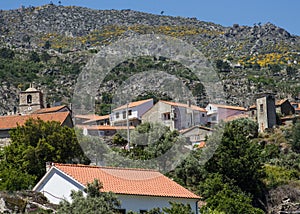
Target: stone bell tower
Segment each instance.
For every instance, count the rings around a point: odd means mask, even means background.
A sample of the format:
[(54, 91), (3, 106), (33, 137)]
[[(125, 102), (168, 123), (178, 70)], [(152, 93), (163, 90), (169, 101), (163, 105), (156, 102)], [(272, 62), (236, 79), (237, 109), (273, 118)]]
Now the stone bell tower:
[(276, 124), (276, 115), (275, 100), (275, 96), (272, 94), (265, 94), (256, 100), (257, 112), (257, 120), (259, 127), (259, 132), (263, 132), (265, 129), (269, 128), (273, 128)]
[(22, 115), (25, 114), (30, 114), (33, 112), (42, 108), (44, 108), (43, 97), (43, 96), (42, 92), (32, 87), (32, 84), (29, 88), (24, 91), (21, 91), (19, 97), (19, 111)]

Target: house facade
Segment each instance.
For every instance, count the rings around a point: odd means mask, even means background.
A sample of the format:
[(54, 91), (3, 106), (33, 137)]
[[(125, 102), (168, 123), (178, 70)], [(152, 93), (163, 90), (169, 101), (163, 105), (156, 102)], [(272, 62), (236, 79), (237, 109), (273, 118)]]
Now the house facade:
[(205, 109), (206, 109), (208, 118), (208, 123), (212, 126), (216, 125), (217, 124), (222, 121), (224, 121), (227, 119), (225, 118), (236, 116), (241, 114), (245, 114), (247, 109), (243, 107), (235, 106), (224, 105), (218, 104), (208, 104)]
[(211, 135), (213, 130), (210, 128), (202, 126), (193, 126), (193, 127), (186, 129), (180, 131), (180, 135), (181, 134), (187, 138), (189, 138), (188, 139), (192, 146), (196, 145), (200, 145), (202, 143), (200, 142), (205, 142), (210, 135)]
[(172, 130), (180, 130), (189, 128), (198, 125), (205, 125), (207, 122), (207, 114), (206, 110), (197, 106), (193, 105), (189, 103), (185, 104), (168, 101), (161, 100), (155, 104), (150, 110), (143, 115), (142, 120), (144, 122), (156, 122), (161, 123), (168, 127)]
[(94, 136), (103, 136), (101, 137), (107, 136), (111, 136), (115, 135), (118, 131), (124, 131), (126, 132), (129, 128), (129, 130), (133, 130), (135, 127), (131, 126), (127, 127), (128, 126), (119, 126), (101, 125), (78, 125), (75, 127), (82, 129), (84, 135), (87, 136), (87, 135)]
[(118, 168), (68, 164), (56, 164), (52, 163), (48, 168), (47, 173), (32, 190), (43, 193), (51, 203), (57, 204), (64, 199), (71, 201), (70, 194), (72, 190), (79, 191), (77, 190), (83, 191), (87, 184), (93, 182), (94, 179), (98, 179), (103, 185), (102, 192), (114, 192), (121, 202), (120, 213), (126, 213), (130, 211), (141, 213), (157, 207), (161, 208), (170, 206), (169, 202), (174, 202), (188, 204), (190, 205), (194, 213), (198, 213), (197, 201), (201, 198), (165, 176), (158, 171), (141, 169)]
[(114, 109), (110, 115), (110, 122), (112, 126), (127, 126), (127, 121), (129, 126), (133, 126), (135, 127), (141, 123), (142, 117), (147, 111), (153, 107), (153, 99), (146, 99), (148, 100), (143, 100), (129, 103), (127, 104)]

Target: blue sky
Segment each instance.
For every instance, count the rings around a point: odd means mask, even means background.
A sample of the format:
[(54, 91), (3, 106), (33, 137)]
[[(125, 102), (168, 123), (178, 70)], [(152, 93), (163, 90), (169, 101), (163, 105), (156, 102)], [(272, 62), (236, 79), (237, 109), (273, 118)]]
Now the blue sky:
[[(82, 6), (97, 9), (129, 9), (158, 14), (162, 11), (167, 15), (189, 17), (195, 17), (203, 21), (209, 21), (226, 26), (231, 26), (235, 23), (243, 25), (253, 26), (254, 23), (263, 23), (270, 22), (289, 31), (291, 34), (300, 35), (300, 0), (287, 0), (283, 1), (275, 0), (253, 0), (249, 1), (245, 0), (183, 0), (185, 1), (179, 0), (61, 0), (62, 5), (71, 5)], [(30, 5), (37, 6), (50, 3), (50, 0), (15, 0), (11, 1), (7, 0), (0, 0), (0, 9), (14, 9), (20, 7), (20, 5), (28, 6)], [(58, 4), (58, 0), (52, 0), (54, 4)]]

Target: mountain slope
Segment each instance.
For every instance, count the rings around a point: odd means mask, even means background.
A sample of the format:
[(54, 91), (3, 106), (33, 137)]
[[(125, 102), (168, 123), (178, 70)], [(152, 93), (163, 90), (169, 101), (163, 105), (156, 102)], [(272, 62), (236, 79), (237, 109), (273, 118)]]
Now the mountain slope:
[[(290, 34), (285, 30), (270, 23), (247, 26), (240, 26), (236, 24), (231, 27), (225, 27), (212, 23), (200, 21), (194, 18), (189, 18), (155, 15), (129, 10), (95, 10), (79, 7), (68, 7), (52, 5), (43, 5), (45, 6), (23, 8), (16, 10), (0, 11), (1, 55), (0, 78), (1, 82), (0, 91), (4, 98), (0, 102), (0, 112), (5, 113), (18, 103), (17, 94), (20, 89), (25, 89), (30, 82), (34, 82), (36, 86), (42, 89), (46, 94), (48, 103), (60, 101), (68, 104), (72, 95), (76, 79), (82, 68), (86, 63), (103, 45), (107, 45), (125, 36), (132, 34), (143, 34), (152, 33), (163, 34), (179, 38), (193, 45), (201, 51), (214, 66), (217, 59), (231, 66), (227, 69), (215, 67), (223, 81), (224, 89), (227, 94), (228, 103), (247, 106), (252, 104), (255, 93), (268, 91), (277, 93), (278, 98), (285, 97), (296, 99), (300, 91), (299, 80), (300, 37)], [(117, 83), (112, 83), (109, 88), (107, 84), (102, 91), (112, 93), (117, 87)], [(172, 62), (168, 62), (174, 69), (167, 66), (169, 70), (185, 70)], [(126, 75), (128, 63), (124, 63), (118, 71)], [(141, 67), (148, 68), (150, 62), (144, 64), (138, 60), (133, 60), (133, 64), (142, 63)], [(200, 90), (196, 96), (205, 99), (205, 92)], [(186, 82), (190, 82), (191, 88), (194, 84), (193, 80), (187, 81), (190, 77), (180, 77)], [(13, 56), (7, 54), (7, 50), (4, 47), (13, 52)], [(204, 105), (208, 100), (198, 103)], [(102, 99), (100, 93), (98, 100)]]

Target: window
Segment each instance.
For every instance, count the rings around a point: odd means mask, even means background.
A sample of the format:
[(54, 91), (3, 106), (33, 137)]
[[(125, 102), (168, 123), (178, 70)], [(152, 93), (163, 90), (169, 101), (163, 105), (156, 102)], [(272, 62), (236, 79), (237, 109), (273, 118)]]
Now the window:
[(163, 120), (170, 120), (171, 117), (170, 112), (166, 112), (168, 113), (163, 113), (162, 116)]
[(28, 95), (27, 98), (27, 102), (28, 104), (32, 103), (32, 95)]
[(126, 111), (124, 111), (122, 112), (123, 116), (123, 119), (126, 119)]
[(205, 117), (205, 115), (206, 114), (202, 113), (202, 117)]
[(116, 113), (116, 118), (119, 118), (119, 112)]
[(264, 112), (263, 105), (264, 104), (260, 104), (260, 112)]
[(128, 114), (129, 116), (132, 115), (132, 110), (128, 110)]
[(213, 121), (216, 121), (216, 119), (217, 121), (216, 116), (215, 116), (211, 117), (212, 122)]

